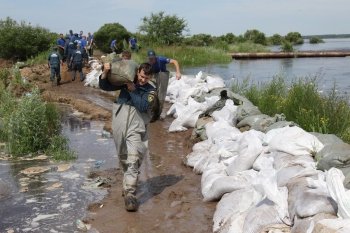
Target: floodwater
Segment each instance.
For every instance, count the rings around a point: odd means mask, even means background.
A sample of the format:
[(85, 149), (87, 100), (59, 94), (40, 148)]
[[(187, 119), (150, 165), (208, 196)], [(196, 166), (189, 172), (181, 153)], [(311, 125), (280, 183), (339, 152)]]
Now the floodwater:
[[(78, 159), (68, 164), (66, 168), (60, 170), (60, 166), (65, 167), (62, 163), (55, 163), (48, 160), (10, 161), (0, 160), (0, 181), (2, 181), (2, 185), (7, 187), (7, 193), (1, 197), (1, 186), (0, 189), (0, 232), (5, 232), (12, 230), (15, 232), (73, 232), (78, 231), (76, 224), (77, 220), (85, 218), (88, 204), (102, 199), (107, 194), (107, 190), (103, 188), (94, 188), (97, 183), (96, 179), (87, 179), (90, 172), (102, 169), (107, 169), (112, 167), (116, 167), (115, 150), (114, 144), (112, 139), (108, 138), (108, 133), (103, 132), (103, 122), (83, 121), (71, 114), (67, 114), (64, 118), (63, 127), (63, 133), (70, 139), (70, 145), (78, 155)], [(40, 167), (49, 168), (48, 171), (37, 175), (25, 175), (20, 172), (29, 167)]]
[[(202, 71), (218, 75), (225, 79), (229, 86), (233, 81), (241, 81), (248, 78), (251, 81), (257, 83), (270, 81), (275, 76), (281, 74), (289, 81), (302, 77), (317, 77), (320, 89), (326, 91), (332, 88), (336, 84), (338, 90), (347, 95), (350, 91), (350, 57), (336, 57), (334, 58), (296, 58), (274, 59), (240, 60), (233, 60), (229, 64), (223, 65), (213, 65), (190, 68), (186, 68), (184, 71), (185, 74), (193, 74)], [(300, 50), (350, 50), (350, 38), (345, 39), (326, 39), (325, 43), (314, 45), (307, 43), (300, 46), (296, 46), (295, 49)], [(278, 50), (276, 47), (271, 50)]]

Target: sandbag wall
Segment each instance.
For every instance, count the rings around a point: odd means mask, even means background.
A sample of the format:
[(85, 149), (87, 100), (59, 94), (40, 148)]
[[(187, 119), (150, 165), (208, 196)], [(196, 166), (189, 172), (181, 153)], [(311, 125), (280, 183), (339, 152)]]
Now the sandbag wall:
[[(173, 103), (167, 114), (175, 118), (169, 128), (170, 132), (182, 131), (193, 127), (193, 137), (200, 141), (193, 146), (193, 150), (185, 159), (185, 163), (193, 168), (195, 172), (202, 175), (201, 186), (204, 201), (218, 201), (213, 220), (213, 232), (218, 233), (298, 232), (350, 232), (350, 194), (343, 184), (348, 184), (348, 163), (350, 156), (350, 146), (335, 136), (315, 133), (308, 133), (292, 122), (288, 122), (282, 114), (271, 117), (263, 114), (247, 99), (229, 91), (220, 77), (208, 75), (200, 72), (195, 76), (183, 76), (181, 80), (170, 79), (166, 101)], [(211, 116), (198, 119), (201, 113), (212, 106), (219, 98), (219, 92), (224, 89), (228, 90), (229, 99), (221, 110), (213, 112)]]

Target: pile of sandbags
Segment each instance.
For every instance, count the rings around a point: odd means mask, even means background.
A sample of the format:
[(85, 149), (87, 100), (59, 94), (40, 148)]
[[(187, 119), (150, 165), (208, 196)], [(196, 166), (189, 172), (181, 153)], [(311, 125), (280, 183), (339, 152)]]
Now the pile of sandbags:
[(176, 118), (170, 127), (169, 131), (176, 131), (185, 130), (189, 127), (196, 127), (193, 134), (198, 134), (201, 141), (195, 144), (192, 151), (184, 160), (185, 164), (193, 168), (196, 173), (202, 174), (201, 187), (204, 201), (218, 201), (213, 220), (213, 232), (219, 233), (302, 232), (314, 233), (319, 232), (349, 232), (350, 206), (350, 192), (343, 186), (347, 183), (347, 175), (350, 170), (350, 147), (335, 136), (307, 132), (292, 122), (287, 122), (283, 114), (272, 117), (261, 114), (258, 108), (243, 97), (228, 91), (229, 99), (221, 110), (213, 112), (210, 117), (202, 118), (197, 121), (199, 114), (203, 112), (218, 99), (218, 94), (223, 88), (217, 77), (213, 78), (200, 72), (197, 76), (185, 76), (183, 80), (172, 79), (169, 84), (167, 100), (173, 104), (168, 113)]

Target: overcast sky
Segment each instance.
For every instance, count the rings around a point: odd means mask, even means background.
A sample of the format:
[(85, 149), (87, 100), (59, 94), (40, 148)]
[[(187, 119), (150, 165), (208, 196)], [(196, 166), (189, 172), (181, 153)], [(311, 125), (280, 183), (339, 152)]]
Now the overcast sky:
[(323, 34), (335, 34), (350, 33), (350, 0), (148, 0), (144, 1), (138, 0), (87, 0), (83, 1), (77, 0), (0, 0), (0, 18), (3, 19), (8, 16), (16, 20), (24, 20), (47, 28), (52, 31), (66, 33), (70, 28), (75, 31), (94, 32), (105, 23), (118, 22), (132, 32), (136, 32), (143, 16), (148, 16), (153, 12), (163, 11), (167, 14), (174, 14), (185, 19), (188, 24), (189, 34), (205, 33), (215, 35), (225, 34), (229, 32), (236, 34), (242, 34), (248, 29), (257, 29), (268, 35), (276, 33), (283, 35), (291, 31), (299, 31), (302, 35)]

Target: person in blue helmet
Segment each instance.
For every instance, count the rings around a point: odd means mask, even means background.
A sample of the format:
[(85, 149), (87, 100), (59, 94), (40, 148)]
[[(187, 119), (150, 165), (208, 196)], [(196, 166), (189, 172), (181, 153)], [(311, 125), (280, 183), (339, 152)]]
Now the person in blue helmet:
[(60, 85), (61, 76), (60, 73), (60, 67), (62, 63), (62, 61), (60, 55), (57, 50), (59, 49), (55, 46), (53, 49), (52, 53), (48, 56), (48, 66), (50, 69), (50, 80), (54, 85), (55, 78), (56, 76), (56, 84), (59, 85)]
[(70, 62), (71, 63), (72, 71), (72, 81), (75, 81), (76, 72), (78, 71), (80, 75), (80, 81), (82, 81), (85, 79), (82, 68), (83, 68), (84, 60), (86, 56), (86, 54), (85, 50), (81, 49), (80, 43), (79, 45), (78, 43), (77, 48), (72, 55)]
[(151, 118), (149, 110), (152, 106), (155, 99), (155, 88), (149, 82), (152, 76), (151, 64), (145, 63), (141, 64), (137, 70), (134, 82), (128, 82), (121, 86), (113, 86), (108, 80), (108, 74), (111, 70), (110, 63), (105, 63), (103, 73), (99, 80), (99, 85), (102, 90), (111, 91), (120, 90), (119, 96), (113, 105), (112, 123), (113, 135), (119, 159), (123, 173), (123, 193), (126, 211), (136, 211), (138, 207), (137, 197), (136, 199), (137, 183), (141, 165), (144, 157), (148, 152), (148, 126)]

